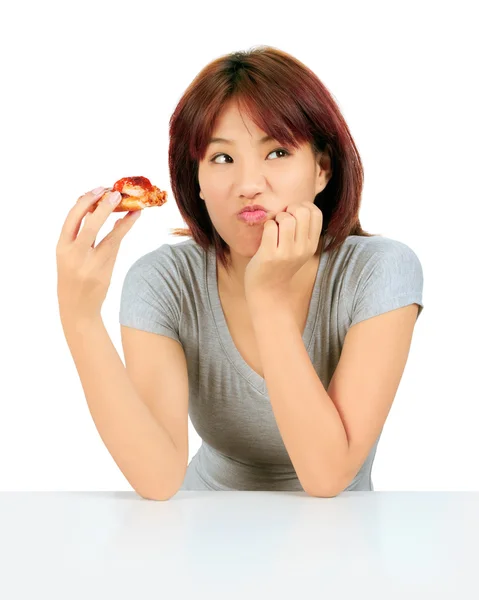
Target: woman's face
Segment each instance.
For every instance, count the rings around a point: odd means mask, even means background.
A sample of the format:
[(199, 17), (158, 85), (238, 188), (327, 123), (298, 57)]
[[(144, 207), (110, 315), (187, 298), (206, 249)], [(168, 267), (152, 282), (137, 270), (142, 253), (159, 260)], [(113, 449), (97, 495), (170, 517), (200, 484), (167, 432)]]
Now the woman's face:
[[(240, 112), (236, 102), (231, 102), (224, 109), (217, 121), (213, 136), (231, 140), (231, 143), (223, 142), (209, 143), (205, 157), (198, 165), (198, 177), (201, 197), (205, 202), (211, 221), (221, 237), (229, 245), (233, 263), (239, 265), (249, 261), (259, 248), (261, 241), (264, 224), (253, 224), (240, 221), (237, 217), (238, 211), (249, 204), (259, 204), (264, 206), (268, 212), (268, 219), (273, 219), (291, 203), (304, 201), (313, 202), (316, 195), (325, 188), (330, 173), (320, 167), (308, 142), (297, 149), (281, 145), (276, 140), (260, 141), (267, 134), (257, 127), (247, 116)], [(279, 148), (284, 148), (289, 154)]]

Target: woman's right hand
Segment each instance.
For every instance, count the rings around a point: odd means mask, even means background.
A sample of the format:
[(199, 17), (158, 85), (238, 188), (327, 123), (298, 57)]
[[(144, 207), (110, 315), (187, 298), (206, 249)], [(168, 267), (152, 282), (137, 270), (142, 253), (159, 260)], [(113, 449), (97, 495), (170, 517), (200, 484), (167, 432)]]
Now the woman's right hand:
[[(66, 217), (56, 248), (57, 272), (57, 291), (61, 320), (80, 321), (101, 317), (101, 308), (106, 296), (111, 280), (112, 273), (121, 242), (123, 238), (141, 214), (141, 210), (127, 212), (125, 217), (117, 220), (111, 232), (95, 247), (96, 238), (100, 229), (121, 199), (119, 192), (109, 192), (105, 194), (105, 187), (98, 193), (88, 192), (79, 198)], [(114, 205), (108, 201), (118, 195), (118, 200)], [(105, 195), (93, 211), (93, 206), (104, 193)], [(83, 218), (85, 222), (80, 233), (79, 232)]]

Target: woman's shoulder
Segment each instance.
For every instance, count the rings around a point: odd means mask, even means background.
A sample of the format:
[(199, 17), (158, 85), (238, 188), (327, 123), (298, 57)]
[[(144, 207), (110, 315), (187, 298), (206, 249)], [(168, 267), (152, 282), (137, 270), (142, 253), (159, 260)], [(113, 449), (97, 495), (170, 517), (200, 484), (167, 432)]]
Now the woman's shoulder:
[(380, 235), (366, 236), (351, 235), (347, 237), (340, 247), (336, 251), (336, 261), (340, 263), (342, 267), (347, 267), (350, 269), (362, 268), (371, 260), (376, 261), (381, 260), (384, 262), (398, 260), (418, 262), (419, 258), (413, 249), (403, 241)]

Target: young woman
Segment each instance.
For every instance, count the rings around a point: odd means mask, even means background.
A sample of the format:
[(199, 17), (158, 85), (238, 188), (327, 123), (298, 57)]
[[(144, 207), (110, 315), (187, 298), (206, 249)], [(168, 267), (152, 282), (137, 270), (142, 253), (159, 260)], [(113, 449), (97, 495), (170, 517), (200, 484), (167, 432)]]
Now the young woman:
[[(423, 272), (417, 255), (404, 243), (363, 231), (358, 217), (363, 183), (363, 165), (349, 130), (333, 98), (315, 74), (298, 60), (275, 48), (261, 47), (224, 56), (206, 66), (186, 90), (170, 120), (169, 165), (173, 195), (188, 228), (172, 231), (191, 238), (176, 244), (165, 244), (138, 259), (127, 272), (122, 291), (120, 316), (126, 371), (120, 378), (128, 383), (128, 403), (146, 406), (158, 429), (135, 422), (136, 433), (149, 436), (150, 447), (132, 437), (121, 445), (119, 424), (108, 448), (135, 488), (148, 497), (166, 499), (181, 490), (270, 490), (305, 491), (312, 496), (332, 497), (344, 490), (373, 490), (371, 472), (379, 438), (405, 367), (415, 323), (422, 310)], [(188, 414), (203, 443), (188, 466)], [(111, 418), (124, 408), (111, 401)], [(237, 214), (249, 208), (249, 217)]]

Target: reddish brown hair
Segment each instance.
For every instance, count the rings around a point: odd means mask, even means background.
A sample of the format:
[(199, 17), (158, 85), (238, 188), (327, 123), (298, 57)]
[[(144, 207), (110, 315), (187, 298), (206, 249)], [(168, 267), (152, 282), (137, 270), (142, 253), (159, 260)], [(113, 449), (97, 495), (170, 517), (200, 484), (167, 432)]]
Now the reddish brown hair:
[(324, 153), (329, 156), (332, 175), (323, 191), (316, 195), (314, 202), (323, 213), (323, 227), (321, 235), (330, 238), (322, 250), (333, 250), (339, 247), (349, 235), (374, 236), (362, 229), (358, 216), (364, 177), (362, 162), (348, 127), (333, 97), (315, 74), (301, 62), (285, 52), (269, 46), (261, 46), (246, 52), (235, 52), (218, 58), (204, 68), (191, 83), (180, 100), (170, 120), (169, 164), (171, 187), (180, 212), (189, 229), (176, 228), (171, 230), (173, 235), (192, 237), (205, 251), (214, 243), (217, 257), (228, 271), (229, 246), (218, 234), (211, 221), (204, 202), (199, 196), (198, 163), (203, 159), (218, 116), (226, 103), (234, 99), (256, 125), (281, 143), (295, 148), (308, 141), (317, 157)]

